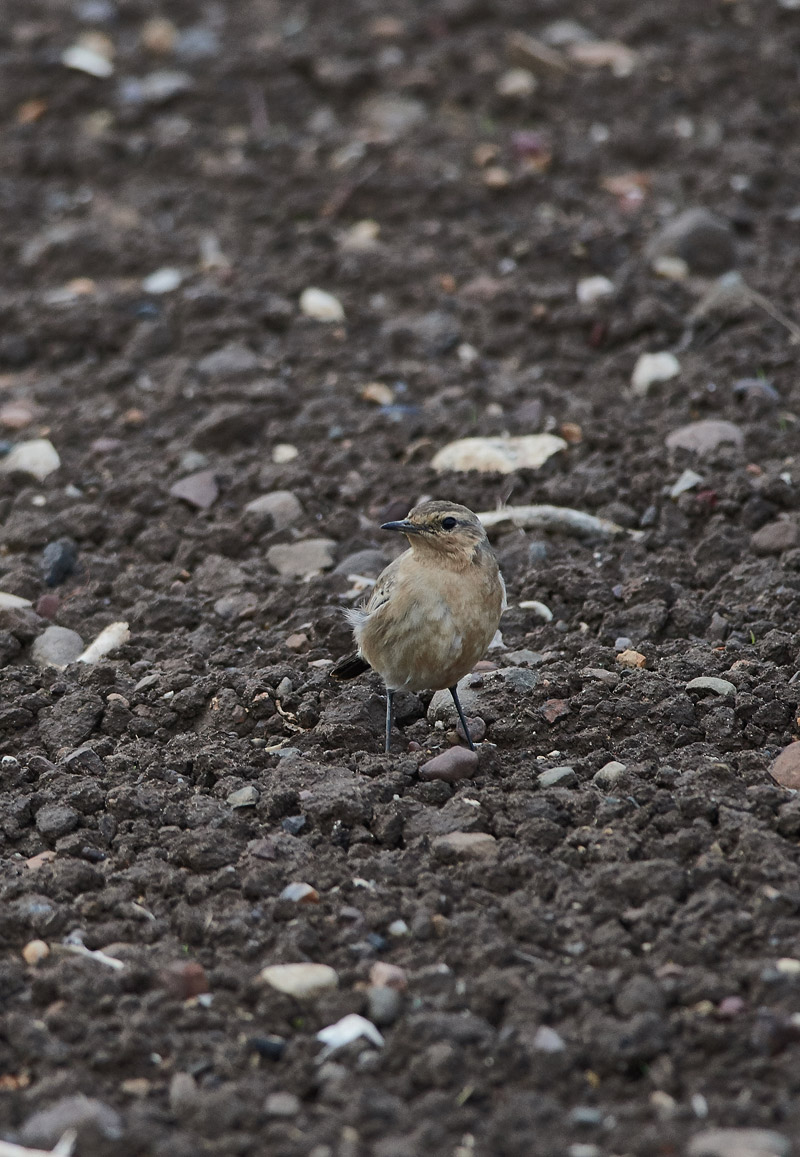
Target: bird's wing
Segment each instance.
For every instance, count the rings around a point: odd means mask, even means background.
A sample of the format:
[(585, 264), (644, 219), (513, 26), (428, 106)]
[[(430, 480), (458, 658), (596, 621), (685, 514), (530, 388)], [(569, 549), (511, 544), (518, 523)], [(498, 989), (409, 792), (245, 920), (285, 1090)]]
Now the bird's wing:
[(401, 563), (405, 556), (406, 552), (386, 567), (377, 579), (371, 595), (363, 610), (367, 618), (378, 611), (391, 600), (397, 585)]

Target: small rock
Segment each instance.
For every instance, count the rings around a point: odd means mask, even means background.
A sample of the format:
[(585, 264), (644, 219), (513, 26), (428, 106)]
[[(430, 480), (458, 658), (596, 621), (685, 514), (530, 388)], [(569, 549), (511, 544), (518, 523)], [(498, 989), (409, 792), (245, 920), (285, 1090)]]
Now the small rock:
[(371, 967), (369, 977), (372, 986), (378, 988), (393, 988), (403, 992), (407, 987), (407, 978), (405, 970), (399, 966), (381, 961), (376, 961)]
[(281, 1060), (285, 1052), (286, 1046), (286, 1039), (276, 1035), (269, 1035), (267, 1036), (258, 1036), (249, 1038), (247, 1042), (249, 1048), (258, 1055), (272, 1061), (277, 1061)]
[(325, 991), (336, 988), (339, 982), (338, 975), (334, 969), (327, 965), (312, 963), (296, 963), (268, 966), (261, 971), (260, 978), (276, 990), (299, 1000), (315, 998)]
[(653, 258), (651, 265), (653, 272), (664, 279), (678, 282), (685, 281), (690, 272), (688, 264), (683, 258), (665, 255)]
[(750, 1128), (712, 1128), (697, 1134), (688, 1142), (687, 1157), (788, 1157), (791, 1150), (790, 1140), (780, 1134), (769, 1130)]
[(294, 1093), (280, 1091), (267, 1095), (264, 1105), (264, 1112), (269, 1117), (288, 1118), (296, 1116), (301, 1111), (301, 1101)]
[(770, 775), (781, 786), (795, 790), (800, 790), (800, 741), (795, 741), (783, 749), (777, 756), (770, 769)]
[(625, 78), (631, 75), (636, 65), (637, 59), (636, 53), (627, 46), (617, 41), (590, 40), (572, 43), (567, 46), (567, 55), (575, 62), (590, 68), (609, 67), (614, 77)]
[(330, 539), (319, 538), (305, 540), (297, 543), (273, 545), (267, 552), (267, 561), (280, 575), (304, 577), (318, 574), (332, 566), (334, 561), (333, 554), (336, 543)]
[(299, 450), (293, 445), (285, 443), (279, 443), (274, 446), (271, 457), (273, 462), (277, 464), (285, 464), (296, 459), (299, 454)]
[(592, 305), (597, 301), (612, 295), (615, 291), (614, 283), (606, 277), (598, 275), (579, 280), (576, 287), (576, 294), (578, 302), (583, 305)]
[(703, 477), (687, 467), (682, 473), (670, 489), (669, 494), (672, 499), (676, 499), (682, 494), (703, 484)]
[(131, 635), (128, 622), (114, 622), (105, 627), (92, 642), (78, 657), (78, 662), (93, 664), (119, 648), (130, 640)]
[(145, 277), (142, 282), (142, 289), (147, 293), (155, 295), (165, 294), (173, 291), (181, 285), (183, 278), (181, 271), (172, 267), (164, 267)]
[(566, 1044), (559, 1034), (553, 1029), (546, 1026), (540, 1026), (537, 1030), (533, 1038), (532, 1044), (534, 1049), (541, 1052), (550, 1053), (557, 1053), (565, 1050)]
[(617, 653), (624, 651), (632, 646), (632, 640), (626, 636), (619, 636), (615, 639), (614, 648)]
[(236, 809), (241, 808), (253, 807), (259, 802), (260, 796), (259, 790), (252, 785), (246, 785), (230, 794), (227, 798), (227, 802), (229, 806)]
[[(194, 86), (193, 76), (183, 71), (163, 69), (154, 71), (140, 78), (130, 77), (124, 79), (119, 86), (119, 98), (123, 104), (138, 105), (143, 104), (158, 105), (165, 104), (176, 96), (188, 91)], [(147, 292), (167, 292), (167, 290), (150, 290)], [(156, 273), (164, 272), (160, 270)]]
[(584, 678), (593, 679), (613, 688), (619, 683), (619, 676), (613, 672), (600, 668), (587, 667), (580, 670), (580, 675)]
[(41, 438), (30, 440), (17, 444), (4, 458), (0, 459), (0, 470), (8, 473), (17, 472), (30, 475), (40, 481), (42, 481), (61, 466), (60, 458), (55, 448), (48, 439)]
[(341, 322), (345, 320), (345, 312), (341, 303), (335, 296), (321, 289), (310, 287), (303, 291), (300, 297), (299, 303), (301, 311), (304, 315), (315, 320), (328, 323), (335, 322)]
[(620, 762), (611, 760), (595, 772), (592, 777), (592, 781), (605, 789), (612, 789), (620, 779), (626, 770), (628, 766)]
[(420, 780), (442, 780), (450, 783), (472, 778), (476, 774), (478, 767), (478, 756), (476, 752), (464, 747), (452, 747), (424, 763), (419, 770)]
[(230, 343), (222, 348), (211, 352), (200, 359), (197, 365), (197, 372), (207, 380), (218, 381), (225, 379), (230, 380), (245, 376), (257, 370), (260, 364), (258, 356), (247, 346), (237, 343)]
[(522, 469), (537, 469), (556, 453), (567, 449), (567, 441), (552, 434), (535, 434), (517, 437), (464, 438), (448, 444), (433, 457), (432, 466), (440, 473), (449, 471), (460, 472), (476, 471), (506, 474)]
[(85, 73), (99, 79), (106, 79), (114, 73), (114, 66), (108, 55), (89, 44), (79, 42), (65, 49), (61, 56), (61, 63), (68, 68)]
[[(307, 821), (306, 817), (301, 815), (287, 817), (281, 821), (281, 828), (291, 835), (298, 835), (306, 827)], [(284, 755), (287, 749), (283, 749)], [(279, 756), (283, 753), (279, 752)]]
[(617, 655), (616, 660), (620, 665), (633, 668), (644, 668), (647, 662), (646, 657), (641, 653), (632, 649), (625, 649)]
[(571, 787), (577, 785), (578, 778), (574, 770), (571, 766), (562, 766), (543, 771), (537, 775), (537, 780), (540, 788), (561, 787)]
[(347, 556), (334, 568), (334, 574), (354, 575), (364, 577), (376, 577), (386, 565), (387, 559), (380, 550), (366, 549)]
[(540, 708), (540, 712), (547, 722), (552, 724), (569, 713), (569, 706), (566, 700), (555, 698), (546, 701)]
[(394, 1023), (399, 1016), (402, 1006), (402, 996), (396, 988), (378, 986), (367, 989), (367, 1007), (369, 1020), (378, 1026), (385, 1027)]
[(78, 552), (75, 542), (68, 538), (61, 538), (46, 545), (43, 551), (40, 565), (44, 579), (47, 585), (52, 587), (61, 584), (74, 570), (76, 565)]
[(301, 904), (318, 903), (320, 899), (319, 892), (309, 884), (301, 882), (294, 882), (287, 885), (279, 895), (279, 899)]
[(79, 813), (69, 806), (56, 804), (48, 804), (39, 809), (36, 815), (35, 820), (37, 831), (43, 836), (54, 841), (79, 827), (80, 818)]
[(391, 922), (387, 929), (388, 934), (394, 938), (401, 938), (407, 936), (409, 933), (409, 928), (406, 922), (400, 918)]
[(724, 679), (713, 677), (698, 677), (693, 679), (686, 684), (686, 690), (706, 690), (720, 696), (724, 696), (735, 695), (736, 691), (734, 684)]
[(0, 610), (8, 610), (24, 608), (32, 606), (31, 600), (6, 592), (0, 591)]
[(173, 50), (177, 35), (177, 30), (174, 24), (167, 18), (159, 16), (154, 16), (145, 21), (140, 34), (142, 44), (150, 51), (158, 55), (169, 55)]
[(36, 412), (33, 404), (22, 400), (8, 402), (0, 407), (0, 426), (8, 430), (19, 430), (27, 426), (33, 421)]
[(119, 1113), (99, 1100), (80, 1094), (74, 1094), (60, 1099), (43, 1109), (39, 1110), (27, 1119), (20, 1132), (20, 1138), (23, 1144), (49, 1150), (54, 1148), (65, 1132), (75, 1129), (78, 1133), (82, 1151), (87, 1152), (107, 1147), (104, 1142), (118, 1142), (124, 1134), (123, 1121)]
[(362, 399), (381, 406), (389, 406), (393, 404), (395, 399), (394, 392), (385, 383), (379, 382), (370, 382), (363, 387), (360, 393)]
[(307, 650), (310, 642), (309, 637), (305, 632), (295, 632), (286, 637), (285, 644), (287, 649), (298, 652)]
[(437, 857), (445, 860), (452, 859), (483, 860), (497, 856), (497, 843), (494, 837), (488, 833), (455, 831), (435, 838), (432, 843), (432, 850)]
[(677, 257), (683, 259), (693, 272), (709, 276), (715, 276), (732, 269), (736, 262), (735, 244), (731, 228), (723, 219), (702, 208), (693, 208), (685, 211), (669, 222), (649, 240), (646, 250), (646, 256), (651, 263), (659, 257)]
[(186, 1000), (209, 992), (209, 983), (205, 971), (200, 963), (193, 961), (180, 961), (167, 965), (159, 974), (160, 986), (178, 1000)]
[(173, 1074), (169, 1087), (169, 1106), (172, 1113), (181, 1120), (194, 1114), (200, 1102), (200, 1097), (195, 1078), (189, 1072), (179, 1072)]
[(495, 91), (502, 97), (513, 100), (522, 99), (533, 94), (538, 86), (536, 78), (528, 68), (517, 67), (508, 70), (499, 77), (495, 85)]
[(650, 386), (654, 383), (670, 380), (679, 374), (681, 368), (678, 359), (670, 352), (664, 351), (656, 353), (643, 353), (637, 360), (632, 374), (631, 383), (633, 393), (643, 398), (648, 394)]
[(751, 545), (756, 554), (763, 555), (780, 554), (787, 550), (791, 550), (800, 545), (800, 527), (797, 522), (787, 518), (779, 518), (763, 526), (751, 536)]
[(76, 661), (84, 649), (84, 643), (80, 636), (75, 631), (51, 624), (34, 642), (31, 649), (31, 659), (37, 666), (50, 666), (62, 668)]
[(738, 446), (743, 444), (744, 438), (742, 430), (732, 422), (719, 419), (705, 419), (689, 423), (671, 432), (665, 440), (669, 449), (683, 449), (702, 456), (712, 452), (725, 443), (732, 443)]
[(219, 489), (214, 469), (207, 469), (181, 479), (170, 487), (169, 493), (173, 497), (180, 499), (201, 510), (209, 509), (219, 497)]
[(268, 516), (272, 519), (273, 529), (278, 532), (296, 525), (303, 515), (303, 509), (301, 503), (292, 492), (283, 490), (270, 492), (251, 501), (244, 508), (247, 515)]
[(540, 666), (544, 657), (541, 652), (535, 652), (526, 648), (518, 650), (506, 652), (503, 657), (505, 661), (513, 666), (518, 667), (522, 666), (532, 668)]
[(26, 963), (32, 966), (36, 965), (45, 959), (50, 955), (50, 949), (47, 943), (41, 940), (34, 940), (27, 943), (22, 950), (22, 955)]
[(415, 99), (395, 94), (388, 93), (370, 97), (361, 105), (361, 115), (367, 126), (381, 140), (389, 142), (406, 134), (409, 130), (427, 119), (427, 109), (423, 103)]
[[(435, 692), (432, 698), (427, 711), (427, 721), (432, 724), (440, 721), (449, 724), (455, 724), (459, 720), (450, 691), (445, 689)], [(467, 675), (460, 680), (457, 685), (457, 692), (465, 715), (469, 717), (477, 712), (479, 707), (479, 696), (477, 690), (471, 685), (472, 675)]]
[(782, 975), (792, 977), (797, 977), (800, 973), (800, 960), (794, 958), (786, 957), (778, 960), (775, 966), (777, 971)]

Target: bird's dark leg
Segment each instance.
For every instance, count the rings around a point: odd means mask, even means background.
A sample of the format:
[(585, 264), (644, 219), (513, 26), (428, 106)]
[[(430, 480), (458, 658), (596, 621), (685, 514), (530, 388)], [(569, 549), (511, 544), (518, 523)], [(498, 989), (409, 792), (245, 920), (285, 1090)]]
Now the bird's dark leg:
[(385, 752), (389, 754), (391, 743), (392, 715), (393, 699), (394, 691), (387, 688), (386, 695), (386, 720), (385, 743)]
[(457, 690), (457, 686), (453, 686), (449, 689), (452, 696), (461, 724), (465, 736), (470, 750), (475, 751), (475, 747), (470, 734), (466, 719), (463, 712), (458, 696)]

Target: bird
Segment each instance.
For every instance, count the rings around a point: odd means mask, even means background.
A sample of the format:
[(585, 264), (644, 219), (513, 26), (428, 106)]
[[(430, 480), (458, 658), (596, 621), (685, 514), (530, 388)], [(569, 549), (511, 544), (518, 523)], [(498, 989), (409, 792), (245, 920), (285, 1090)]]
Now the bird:
[(450, 501), (433, 500), (420, 502), (402, 520), (383, 523), (380, 529), (405, 535), (410, 547), (382, 571), (365, 606), (345, 612), (353, 630), (357, 651), (334, 665), (330, 674), (339, 679), (351, 679), (371, 668), (381, 676), (386, 688), (385, 752), (390, 753), (394, 693), (398, 692), (449, 689), (470, 750), (476, 750), (458, 697), (457, 684), (484, 655), (497, 630), (506, 604), (506, 590), (499, 566), (478, 516), (466, 507)]

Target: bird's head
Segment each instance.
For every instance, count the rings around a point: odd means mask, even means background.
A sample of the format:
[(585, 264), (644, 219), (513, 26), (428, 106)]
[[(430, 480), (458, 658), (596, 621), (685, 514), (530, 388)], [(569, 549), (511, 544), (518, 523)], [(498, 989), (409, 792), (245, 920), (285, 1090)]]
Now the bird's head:
[(380, 529), (396, 531), (406, 535), (413, 550), (426, 554), (430, 552), (466, 562), (474, 560), (475, 552), (488, 545), (485, 531), (478, 517), (465, 506), (445, 501), (426, 501), (415, 506), (403, 520), (384, 523)]

